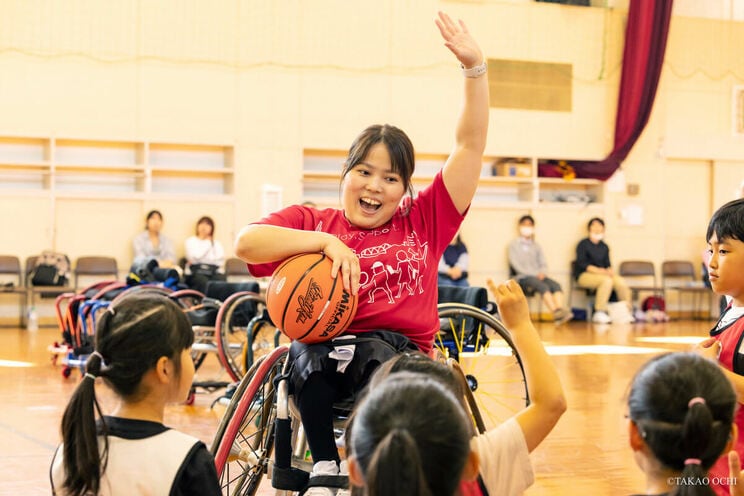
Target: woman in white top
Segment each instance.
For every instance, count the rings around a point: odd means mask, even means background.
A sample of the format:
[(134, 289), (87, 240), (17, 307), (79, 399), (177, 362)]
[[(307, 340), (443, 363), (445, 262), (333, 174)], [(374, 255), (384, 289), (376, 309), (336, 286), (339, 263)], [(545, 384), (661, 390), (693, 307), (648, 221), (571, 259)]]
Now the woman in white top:
[(220, 242), (214, 239), (214, 220), (206, 215), (197, 220), (196, 229), (196, 234), (185, 241), (185, 252), (186, 262), (185, 271), (187, 285), (204, 293), (208, 280), (224, 280), (224, 267), (225, 259), (223, 247)]

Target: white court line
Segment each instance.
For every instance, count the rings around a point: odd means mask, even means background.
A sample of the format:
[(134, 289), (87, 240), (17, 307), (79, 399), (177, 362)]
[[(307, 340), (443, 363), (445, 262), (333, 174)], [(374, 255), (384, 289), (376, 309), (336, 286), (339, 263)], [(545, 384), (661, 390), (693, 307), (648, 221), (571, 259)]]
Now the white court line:
[(23, 368), (34, 367), (35, 365), (34, 363), (17, 361), (7, 360), (0, 359), (0, 367), (17, 368)]
[(641, 337), (635, 338), (635, 341), (641, 342), (654, 343), (686, 344), (692, 345), (697, 344), (707, 338), (704, 336), (662, 336), (660, 337)]
[[(611, 345), (550, 345), (545, 348), (549, 355), (556, 356), (597, 354), (598, 355), (626, 355), (649, 354), (655, 354), (670, 351), (667, 349), (659, 348)], [(494, 346), (488, 348), (487, 354), (493, 356), (507, 356), (511, 354), (511, 350), (505, 346)]]

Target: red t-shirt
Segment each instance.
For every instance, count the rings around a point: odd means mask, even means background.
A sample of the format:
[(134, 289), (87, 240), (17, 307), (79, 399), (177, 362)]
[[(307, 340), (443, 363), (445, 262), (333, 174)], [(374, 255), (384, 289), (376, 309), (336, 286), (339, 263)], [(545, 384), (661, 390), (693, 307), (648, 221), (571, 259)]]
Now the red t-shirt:
[[(721, 343), (721, 348), (718, 360), (721, 366), (737, 375), (744, 375), (744, 363), (741, 352), (744, 339), (744, 317), (740, 317), (734, 321), (721, 327), (717, 326), (709, 333)], [(729, 478), (728, 453), (723, 453), (709, 471), (709, 475), (711, 479), (710, 486), (718, 496), (730, 495), (730, 490), (728, 484), (718, 482)], [(744, 430), (744, 405), (738, 403), (736, 411), (734, 421), (738, 428), (740, 433)], [(744, 438), (740, 435), (732, 448), (738, 452), (740, 457), (744, 457)]]
[[(395, 330), (405, 335), (424, 352), (430, 351), (439, 325), (437, 310), (437, 269), (442, 253), (456, 233), (464, 217), (456, 209), (439, 172), (429, 186), (419, 193), (413, 201), (406, 199), (389, 222), (375, 229), (360, 229), (350, 224), (341, 209), (318, 210), (301, 206), (291, 206), (269, 215), (257, 223), (311, 231), (321, 231), (335, 235), (359, 256), (361, 271), (358, 310), (347, 332), (356, 334), (378, 329)], [(248, 265), (250, 272), (257, 277), (270, 276), (281, 261), (267, 264)]]

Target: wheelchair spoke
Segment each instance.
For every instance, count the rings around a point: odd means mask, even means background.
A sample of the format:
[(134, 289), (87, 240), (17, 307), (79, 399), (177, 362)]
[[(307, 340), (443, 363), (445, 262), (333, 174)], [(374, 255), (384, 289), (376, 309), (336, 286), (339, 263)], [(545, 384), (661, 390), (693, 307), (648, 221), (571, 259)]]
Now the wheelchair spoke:
[[(227, 426), (219, 431), (223, 437), (212, 445), (224, 494), (254, 495), (263, 476), (268, 472), (274, 444), (274, 421), (276, 416), (274, 378), (281, 372), (287, 352), (286, 348), (279, 348), (260, 360), (247, 376), (240, 382), (247, 385), (239, 398), (233, 398), (228, 409), (231, 418), (227, 420)], [(232, 407), (236, 401), (238, 406)]]
[[(504, 421), (526, 406), (529, 400), (524, 373), (519, 355), (514, 347), (508, 332), (494, 316), (472, 306), (456, 303), (446, 303), (439, 306), (440, 323), (443, 328), (439, 339), (439, 346), (448, 349), (449, 353), (459, 364), (455, 367), (462, 376), (462, 383), (470, 389), (472, 396), (469, 401), (471, 409), (478, 409), (471, 412), (479, 430), (488, 429)], [(454, 346), (447, 344), (448, 337), (454, 341)]]

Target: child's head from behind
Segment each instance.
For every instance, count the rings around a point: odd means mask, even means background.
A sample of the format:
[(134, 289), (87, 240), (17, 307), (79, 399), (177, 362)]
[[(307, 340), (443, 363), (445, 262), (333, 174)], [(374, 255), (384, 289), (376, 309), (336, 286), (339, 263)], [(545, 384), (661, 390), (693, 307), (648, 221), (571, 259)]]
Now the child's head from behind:
[(96, 350), (102, 359), (95, 355), (90, 356), (88, 366), (89, 372), (96, 376), (101, 376), (122, 398), (135, 398), (142, 393), (139, 387), (143, 376), (163, 357), (173, 361), (175, 372), (179, 377), (184, 364), (181, 359), (184, 351), (189, 349), (193, 342), (193, 332), (190, 322), (179, 306), (167, 297), (144, 293), (126, 296), (111, 306), (99, 320), (96, 332)]
[(365, 487), (364, 494), (372, 496), (394, 494), (452, 496), (462, 478), (473, 478), (477, 472), (477, 462), (471, 454), (469, 441), (471, 437), (468, 420), (455, 396), (438, 381), (419, 373), (400, 372), (391, 375), (372, 389), (355, 411), (353, 427), (350, 434), (350, 475), (353, 485)]
[[(104, 415), (95, 393), (95, 377), (102, 377), (124, 403), (150, 403), (154, 401), (162, 407), (162, 397), (167, 401), (183, 401), (191, 385), (194, 369), (189, 352), (193, 339), (193, 332), (189, 320), (178, 305), (165, 296), (143, 293), (135, 293), (124, 297), (104, 311), (97, 324), (95, 339), (95, 352), (87, 358), (85, 376), (77, 387), (63, 415), (61, 428), (64, 445), (64, 486), (69, 494), (97, 494), (101, 477), (106, 468), (108, 457), (108, 436), (103, 436), (103, 449), (99, 449), (95, 415)], [(101, 418), (104, 432), (106, 422)]]
[(420, 352), (407, 352), (398, 355), (382, 364), (375, 371), (370, 380), (369, 389), (373, 389), (392, 374), (400, 372), (409, 372), (422, 374), (433, 378), (441, 383), (453, 393), (458, 398), (462, 397), (464, 393), (461, 385), (458, 381), (456, 376), (446, 364), (432, 359), (426, 355)]
[(731, 438), (736, 396), (730, 383), (715, 363), (694, 353), (671, 353), (656, 357), (645, 364), (637, 373), (632, 382), (628, 400), (630, 427), (630, 444), (638, 455), (649, 454), (667, 470), (680, 472), (682, 476), (703, 477), (729, 444)]
[(725, 204), (714, 213), (709, 223), (706, 234), (711, 256), (708, 262), (709, 277), (713, 290), (719, 294), (726, 294), (732, 296), (740, 302), (744, 301), (744, 247), (744, 199), (738, 199)]

